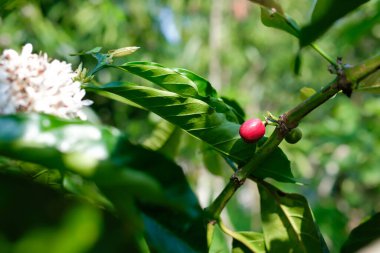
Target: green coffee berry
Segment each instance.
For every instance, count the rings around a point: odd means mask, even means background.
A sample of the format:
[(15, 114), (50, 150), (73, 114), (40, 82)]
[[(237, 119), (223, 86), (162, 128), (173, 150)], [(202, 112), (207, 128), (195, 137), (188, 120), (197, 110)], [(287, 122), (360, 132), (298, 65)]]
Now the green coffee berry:
[(285, 139), (288, 143), (293, 144), (297, 143), (302, 137), (302, 132), (299, 128), (295, 128), (291, 130), (285, 137)]

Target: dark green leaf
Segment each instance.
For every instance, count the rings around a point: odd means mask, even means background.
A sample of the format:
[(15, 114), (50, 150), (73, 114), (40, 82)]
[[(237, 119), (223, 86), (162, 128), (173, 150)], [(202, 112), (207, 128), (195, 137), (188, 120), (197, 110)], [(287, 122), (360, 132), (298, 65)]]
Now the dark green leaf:
[(114, 82), (101, 86), (89, 86), (85, 89), (96, 91), (105, 91), (116, 94), (134, 102), (157, 114), (172, 123), (180, 127), (196, 137), (211, 145), (224, 155), (228, 156), (236, 162), (241, 163), (247, 162), (253, 154), (255, 150), (255, 145), (244, 143), (239, 135), (240, 124), (235, 121), (231, 121), (231, 118), (222, 111), (218, 111), (218, 108), (214, 108), (201, 100), (189, 97), (183, 97), (171, 92), (156, 89), (148, 87), (140, 86), (125, 82)]
[(239, 123), (243, 123), (245, 118), (245, 113), (243, 109), (236, 100), (221, 96), (223, 97), (221, 97), (223, 101), (223, 102), (229, 106), (234, 109), (235, 113), (238, 117), (239, 119)]
[(366, 246), (369, 246), (371, 243), (380, 238), (380, 213), (377, 213), (368, 220), (363, 223), (357, 227), (353, 229), (344, 245), (342, 247), (341, 252), (344, 253), (358, 252), (358, 251)]
[(306, 199), (302, 195), (285, 193), (265, 182), (262, 181), (258, 183), (261, 200), (261, 212), (264, 236), (266, 248), (269, 252), (287, 252), (302, 253), (325, 252), (327, 248), (314, 221), (312, 213)]
[(278, 12), (265, 8), (261, 7), (261, 18), (262, 22), (265, 26), (272, 27), (277, 29), (282, 30), (298, 38), (300, 35), (300, 30), (296, 22), (290, 17), (285, 14), (282, 14)]
[(295, 75), (299, 75), (302, 63), (301, 52), (302, 51), (298, 51), (298, 52), (295, 58), (294, 63), (294, 71)]
[(144, 223), (146, 228), (147, 239), (151, 247), (155, 249), (155, 252), (166, 253), (166, 252), (191, 253), (197, 253), (206, 252), (204, 247), (204, 250), (194, 248), (194, 244), (199, 243), (195, 241), (193, 244), (185, 241), (179, 235), (180, 231), (172, 231), (168, 230), (163, 226), (154, 220), (145, 215), (144, 219)]
[[(127, 248), (133, 252), (137, 252), (131, 240), (130, 236), (125, 231), (126, 224), (117, 219), (114, 214), (107, 212), (103, 209), (96, 206), (89, 205), (83, 201), (78, 201), (71, 197), (66, 196), (58, 191), (19, 176), (0, 173), (0, 218), (0, 230), (1, 236), (0, 243), (2, 252), (89, 252), (121, 252)], [(24, 215), (26, 210), (29, 215)]]
[[(246, 232), (236, 232), (240, 235), (239, 239), (234, 237), (232, 245), (233, 249), (232, 252), (235, 253), (264, 253), (266, 252), (265, 248), (265, 244), (263, 234), (255, 232), (248, 231)], [(249, 248), (245, 245), (245, 244), (249, 244)], [(245, 242), (243, 244), (241, 240)]]
[(307, 25), (301, 29), (300, 40), (301, 48), (308, 45), (317, 39), (322, 35), (339, 19), (343, 17), (363, 4), (370, 0), (318, 0), (313, 11), (311, 23)]
[(266, 178), (272, 178), (280, 182), (292, 183), (296, 182), (292, 173), (291, 168), (290, 162), (287, 157), (282, 150), (278, 146), (276, 148), (259, 167), (259, 168), (250, 175), (255, 178), (265, 179)]
[(5, 156), (46, 166), (48, 168), (57, 168), (63, 171), (67, 170), (78, 173), (95, 182), (112, 202), (121, 217), (131, 217), (132, 201), (126, 208), (127, 200), (138, 196), (138, 207), (148, 216), (179, 237), (196, 251), (203, 252), (207, 247), (205, 229), (203, 225), (202, 209), (199, 205), (196, 197), (190, 188), (180, 167), (158, 153), (134, 145), (129, 142), (115, 129), (102, 126), (96, 126), (86, 122), (74, 120), (66, 120), (47, 115), (31, 114), (0, 116), (0, 154)]

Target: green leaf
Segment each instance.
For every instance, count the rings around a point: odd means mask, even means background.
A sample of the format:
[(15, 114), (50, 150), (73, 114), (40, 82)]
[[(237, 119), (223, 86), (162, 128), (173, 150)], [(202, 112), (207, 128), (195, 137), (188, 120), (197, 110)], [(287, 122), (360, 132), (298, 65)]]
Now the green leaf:
[(307, 46), (317, 39), (322, 35), (339, 19), (343, 17), (363, 4), (370, 0), (318, 0), (313, 11), (312, 16), (311, 22), (307, 25), (301, 29), (300, 39), (300, 43), (301, 47)]
[(350, 82), (355, 83), (356, 83), (364, 78), (380, 69), (380, 55), (376, 55), (376, 56), (366, 60), (360, 64), (356, 65), (352, 67), (349, 67), (345, 69), (344, 70), (346, 77)]
[(177, 152), (180, 143), (181, 131), (180, 129), (167, 121), (163, 119), (161, 119), (156, 126), (152, 133), (148, 138), (143, 141), (143, 146), (149, 149), (160, 152), (160, 153), (168, 156), (173, 158)]
[[(112, 67), (124, 70), (137, 75), (151, 81), (159, 86), (168, 90), (166, 91), (150, 87), (140, 86), (126, 82), (113, 82), (100, 86), (90, 85), (84, 88), (91, 91), (95, 91), (102, 95), (107, 94), (116, 95), (118, 101), (122, 101), (131, 102), (143, 107), (157, 114), (171, 123), (178, 126), (199, 139), (203, 140), (225, 156), (240, 165), (248, 162), (254, 153), (256, 145), (246, 143), (240, 138), (239, 131), (240, 125), (243, 120), (242, 110), (236, 102), (232, 101), (225, 103), (223, 99), (217, 97), (213, 89), (207, 81), (191, 72), (183, 69), (177, 71), (167, 68), (155, 63), (143, 62), (132, 62), (119, 65), (108, 65), (105, 67)], [(281, 181), (292, 182), (289, 178), (291, 174), (290, 167), (281, 166), (286, 173), (279, 173), (277, 167), (273, 166), (270, 160), (267, 166), (257, 174), (257, 178), (271, 177), (273, 176)], [(286, 160), (282, 159), (285, 165), (290, 163)], [(105, 95), (111, 97), (111, 95)]]
[(234, 113), (238, 116), (239, 120), (239, 123), (243, 123), (246, 115), (243, 109), (236, 100), (232, 99), (222, 96), (221, 98), (225, 104), (226, 104), (236, 112)]
[(230, 250), (226, 241), (226, 237), (222, 230), (217, 226), (214, 224), (210, 224), (209, 222), (208, 226), (210, 229), (212, 233), (211, 240), (208, 253), (216, 253), (229, 252)]
[(296, 22), (290, 17), (288, 15), (284, 14), (265, 8), (261, 7), (261, 17), (262, 23), (266, 26), (275, 28), (286, 32), (296, 37), (297, 38), (299, 38), (300, 34), (300, 29)]
[(263, 179), (268, 178), (272, 178), (280, 182), (291, 183), (295, 183), (296, 181), (292, 173), (291, 168), (290, 162), (287, 157), (282, 150), (277, 146), (276, 149), (270, 154), (268, 156), (265, 161), (261, 164), (259, 168), (252, 173), (250, 177), (253, 177)]
[(120, 65), (105, 64), (100, 61), (103, 59), (100, 59), (98, 65), (102, 65), (102, 68), (115, 68), (120, 69), (141, 77), (169, 91), (184, 97), (192, 97), (203, 101), (213, 107), (219, 112), (224, 113), (230, 121), (241, 122), (244, 120), (239, 112), (235, 108), (230, 106), (217, 96), (216, 91), (207, 80), (185, 69), (174, 69), (168, 68), (156, 63), (148, 62), (130, 62)]
[(374, 93), (380, 93), (380, 55), (375, 56), (375, 57), (368, 59), (362, 63), (352, 67), (344, 69), (347, 80), (351, 82), (353, 90), (369, 92)]
[(203, 101), (193, 98), (180, 96), (175, 93), (156, 89), (155, 88), (140, 86), (125, 82), (114, 82), (101, 86), (87, 86), (86, 90), (109, 92), (125, 98), (157, 114), (168, 121), (180, 127), (192, 135), (204, 141), (226, 156), (238, 163), (243, 163), (248, 161), (255, 151), (255, 145), (245, 143), (240, 137), (239, 132), (240, 125), (225, 114), (223, 110), (221, 111), (217, 108), (212, 107)]
[[(96, 252), (102, 252), (106, 249), (107, 252), (120, 252), (124, 249), (128, 248), (132, 252), (138, 252), (131, 241), (131, 235), (126, 233), (126, 227), (130, 228), (130, 224), (127, 225), (116, 218), (114, 213), (110, 213), (96, 205), (90, 205), (82, 200), (77, 200), (72, 195), (68, 196), (59, 191), (32, 181), (20, 176), (9, 174), (4, 174), (0, 171), (0, 206), (5, 207), (0, 209), (0, 232), (2, 235), (0, 242), (2, 252)], [(29, 212), (25, 216), (25, 210)], [(9, 246), (4, 249), (5, 245)]]
[(103, 161), (109, 159), (114, 148), (117, 143), (120, 133), (116, 129), (92, 125), (86, 122), (77, 120), (67, 120), (48, 115), (30, 114), (18, 114), (16, 115), (8, 115), (0, 117), (0, 153), (5, 156), (42, 165), (48, 168), (54, 168), (63, 170), (68, 169), (82, 175), (89, 176), (93, 174)]
[(190, 80), (196, 84), (198, 91), (199, 95), (203, 97), (217, 97), (217, 93), (216, 91), (208, 81), (202, 77), (188, 70), (180, 68), (175, 68), (174, 71), (186, 77)]
[(223, 170), (223, 165), (224, 161), (220, 155), (220, 154), (215, 151), (210, 145), (203, 143), (202, 144), (202, 155), (203, 163), (208, 171), (215, 175), (222, 176), (226, 174), (225, 172), (227, 171)]
[(353, 229), (349, 236), (349, 237), (342, 247), (341, 252), (344, 253), (358, 252), (360, 249), (364, 248), (380, 238), (380, 213), (377, 213), (369, 219), (357, 227)]
[(314, 221), (312, 213), (306, 199), (302, 195), (285, 193), (265, 182), (261, 180), (258, 184), (261, 200), (261, 213), (265, 243), (268, 252), (286, 252), (303, 253), (324, 252), (328, 251), (323, 239), (320, 234), (319, 230)]
[[(249, 253), (253, 252), (258, 253), (264, 253), (266, 252), (265, 248), (265, 244), (263, 234), (255, 232), (248, 231), (246, 232), (238, 232), (239, 236), (239, 240), (238, 238), (234, 238), (233, 240), (232, 247), (233, 248), (232, 253)], [(249, 244), (249, 249), (248, 247), (244, 244)], [(244, 241), (244, 243), (243, 244), (240, 240)]]
[(302, 62), (301, 51), (299, 50), (296, 55), (295, 59), (294, 60), (294, 67), (293, 71), (295, 75), (299, 75), (302, 64)]
[[(196, 251), (204, 252), (207, 247), (205, 229), (203, 225), (202, 210), (195, 195), (189, 186), (185, 176), (180, 167), (160, 154), (132, 144), (116, 129), (102, 126), (98, 126), (82, 121), (61, 119), (53, 116), (41, 114), (17, 114), (17, 115), (0, 116), (0, 155), (34, 163), (51, 168), (57, 168), (63, 171), (67, 170), (78, 173), (89, 180), (93, 180), (115, 207), (119, 215), (127, 220), (138, 216), (138, 210), (131, 211), (134, 206), (133, 201), (137, 202), (139, 210), (169, 231), (171, 231)], [(83, 188), (78, 190), (80, 194), (86, 193)]]
[(188, 97), (194, 97), (203, 96), (206, 94), (202, 94), (202, 89), (200, 92), (198, 89), (197, 83), (193, 82), (192, 80), (181, 74), (179, 72), (156, 63), (146, 62), (129, 62), (119, 66), (115, 65), (110, 65), (107, 67), (112, 67), (119, 68), (123, 70), (127, 71), (133, 74), (144, 78), (154, 83), (159, 85), (163, 88), (169, 91)]
[(380, 69), (375, 72), (369, 75), (359, 82), (356, 89), (358, 91), (367, 92), (371, 93), (380, 94)]

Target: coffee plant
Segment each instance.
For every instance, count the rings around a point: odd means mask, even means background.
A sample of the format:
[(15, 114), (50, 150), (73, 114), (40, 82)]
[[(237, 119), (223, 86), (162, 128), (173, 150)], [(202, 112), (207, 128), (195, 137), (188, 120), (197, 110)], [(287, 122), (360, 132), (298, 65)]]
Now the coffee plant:
[[(222, 97), (208, 80), (188, 69), (167, 67), (151, 61), (125, 61), (137, 50), (146, 50), (135, 47), (126, 47), (108, 51), (98, 47), (74, 54), (85, 62), (74, 72), (68, 63), (49, 59), (46, 54), (32, 54), (32, 44), (25, 45), (21, 53), (9, 49), (4, 51), (0, 60), (0, 204), (0, 252), (7, 252), (219, 252), (289, 252), (298, 253), (329, 252), (330, 242), (326, 242), (305, 196), (285, 191), (284, 184), (302, 185), (303, 180), (293, 176), (290, 160), (279, 145), (284, 140), (294, 145), (308, 136), (301, 134), (308, 115), (327, 103), (339, 103), (334, 97), (345, 97), (348, 101), (355, 92), (379, 93), (380, 83), (380, 55), (359, 62), (347, 63), (344, 56), (333, 57), (319, 47), (316, 41), (327, 33), (336, 22), (365, 4), (369, 0), (315, 0), (310, 23), (301, 26), (286, 13), (279, 2), (268, 0), (251, 0), (251, 4), (261, 8), (261, 22), (270, 29), (284, 32), (298, 40), (299, 48), (293, 69), (294, 73), (302, 73), (302, 56), (304, 48), (310, 48), (325, 61), (331, 74), (331, 81), (318, 89), (302, 88), (303, 102), (296, 104), (289, 101), (289, 109), (276, 116), (271, 112), (264, 112), (260, 115), (247, 115), (239, 104), (239, 98), (234, 99)], [(230, 178), (209, 206), (201, 206), (191, 186), (193, 179), (176, 161), (169, 149), (178, 146), (178, 135), (185, 132), (218, 153), (231, 169), (224, 172)], [(83, 99), (85, 92), (153, 113), (162, 118), (148, 139), (140, 143), (131, 140), (123, 129), (99, 123), (87, 108), (93, 102)], [(246, 185), (249, 180), (257, 185), (260, 201), (261, 229), (256, 231), (235, 231), (221, 214), (238, 190)], [(353, 230), (341, 248), (340, 252), (356, 252), (371, 245), (380, 238), (379, 213), (375, 213)], [(102, 82), (104, 70), (127, 79)], [(13, 7), (11, 1), (4, 1), (0, 6), (6, 10)], [(274, 95), (266, 98), (276, 103)], [(90, 64), (92, 57), (97, 61), (95, 65)]]

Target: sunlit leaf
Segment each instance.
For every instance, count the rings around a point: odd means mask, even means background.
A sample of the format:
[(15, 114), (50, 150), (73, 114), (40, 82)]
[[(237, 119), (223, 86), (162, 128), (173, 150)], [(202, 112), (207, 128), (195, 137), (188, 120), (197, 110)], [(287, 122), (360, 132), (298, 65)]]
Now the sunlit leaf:
[[(341, 252), (344, 253), (359, 252), (359, 250), (364, 248), (369, 245), (373, 242), (380, 239), (380, 213), (377, 213), (369, 219), (357, 227), (353, 229), (344, 245), (342, 247)], [(370, 251), (365, 251), (368, 252)]]
[(190, 97), (184, 97), (180, 96), (175, 93), (143, 86), (139, 86), (125, 82), (114, 82), (100, 86), (89, 86), (85, 89), (96, 91), (105, 91), (116, 94), (134, 102), (157, 114), (172, 123), (182, 128), (192, 135), (204, 141), (212, 146), (224, 155), (228, 156), (236, 162), (241, 163), (247, 162), (253, 154), (255, 150), (255, 145), (244, 143), (239, 134), (240, 124), (230, 120), (224, 112), (218, 112), (218, 109), (212, 107), (200, 100)]
[(328, 252), (327, 248), (314, 221), (312, 213), (306, 199), (302, 195), (285, 193), (265, 182), (258, 182), (261, 201), (261, 213), (265, 243), (268, 252), (293, 252), (298, 253)]
[[(267, 252), (265, 249), (265, 244), (263, 234), (255, 232), (247, 231), (245, 232), (236, 232), (240, 235), (239, 236), (238, 238), (233, 238), (232, 248), (233, 248), (232, 252), (235, 253), (263, 253)], [(245, 246), (249, 244), (249, 247)]]
[(217, 97), (217, 93), (216, 91), (208, 81), (202, 77), (188, 70), (179, 68), (174, 68), (176, 69), (172, 69), (175, 71), (186, 77), (197, 85), (198, 90), (199, 94), (200, 95), (204, 97)]
[(219, 112), (224, 113), (230, 121), (238, 122), (242, 122), (241, 114), (228, 104), (218, 97), (216, 91), (209, 82), (205, 79), (188, 70), (178, 68), (174, 69), (168, 68), (156, 63), (148, 62), (130, 62), (119, 65), (105, 64), (99, 61), (98, 64), (102, 66), (101, 68), (97, 68), (96, 72), (102, 68), (115, 68), (123, 70), (146, 79), (168, 91), (172, 92), (184, 97), (192, 97), (201, 100), (214, 108)]
[(363, 4), (370, 0), (318, 0), (313, 11), (312, 15), (312, 19), (310, 23), (301, 29), (300, 39), (300, 43), (301, 47), (308, 45), (317, 39), (322, 35), (339, 19), (343, 17)]
[(5, 156), (11, 157), (17, 159), (36, 163), (51, 168), (55, 168), (63, 170), (68, 169), (83, 175), (92, 175), (100, 164), (111, 156), (111, 154), (117, 143), (120, 134), (116, 129), (100, 126), (95, 126), (83, 121), (75, 120), (67, 120), (47, 115), (29, 114), (20, 114), (0, 116), (0, 122), (1, 126), (0, 133), (0, 153)]

